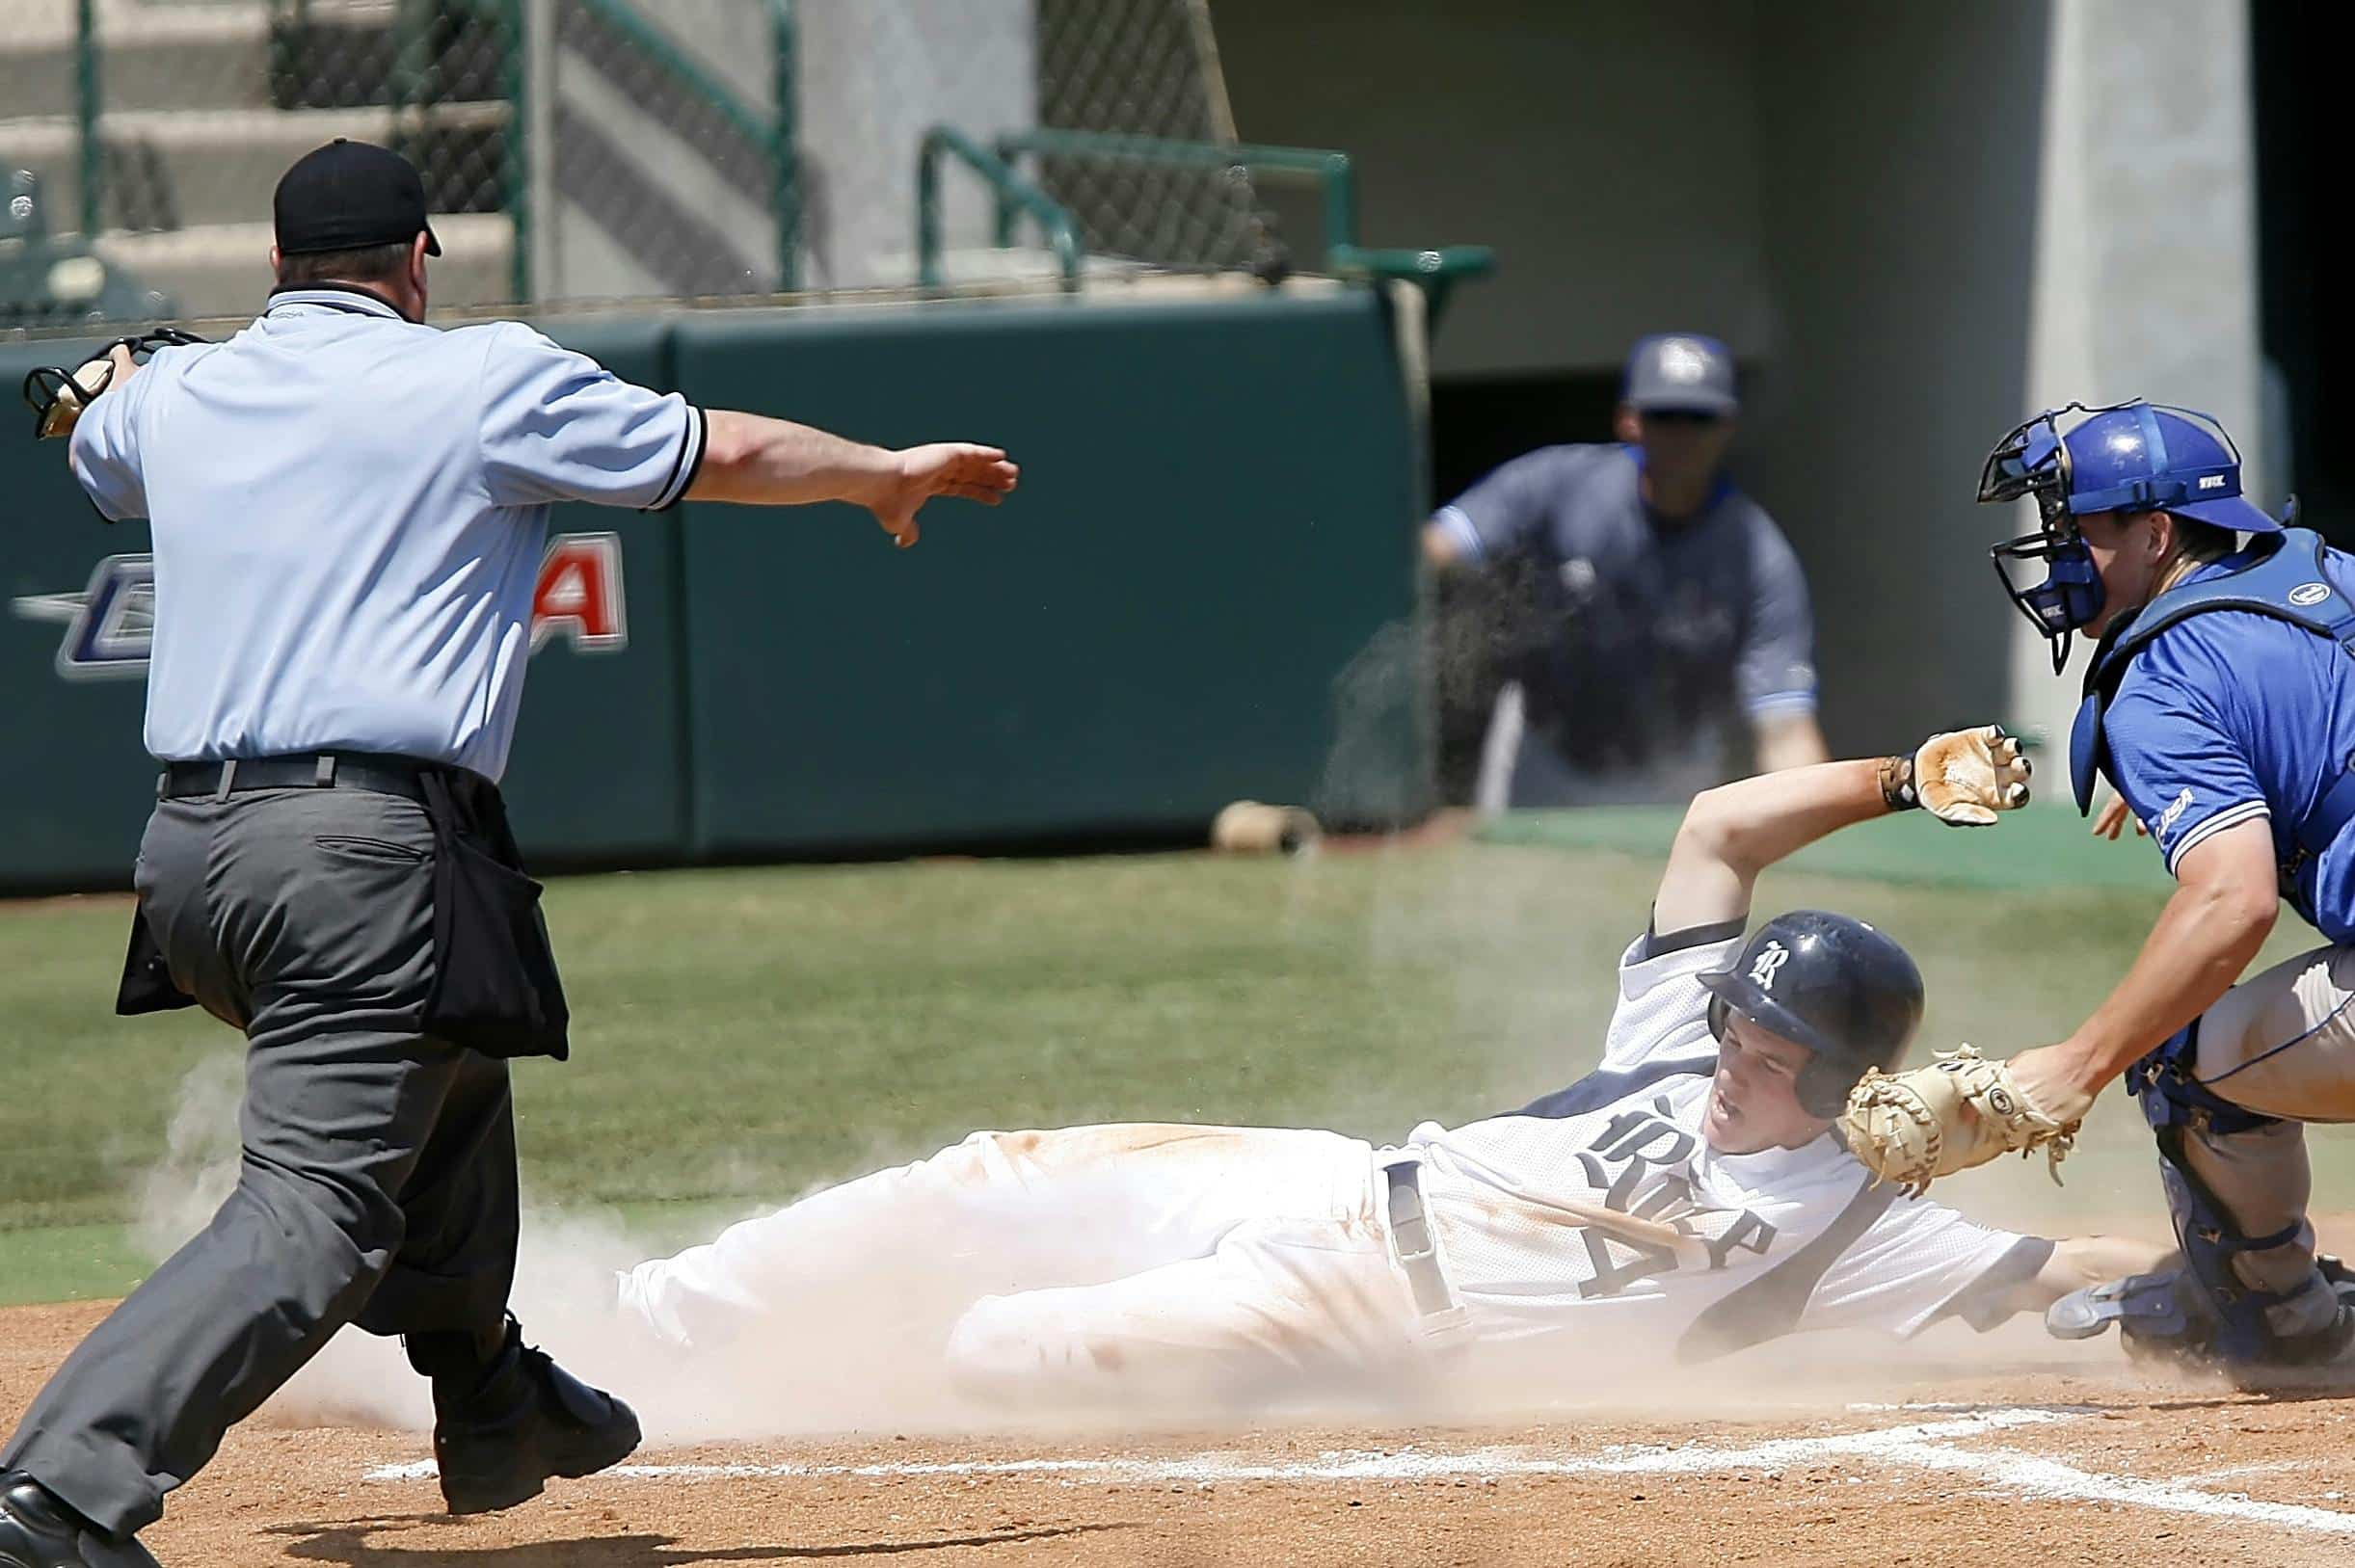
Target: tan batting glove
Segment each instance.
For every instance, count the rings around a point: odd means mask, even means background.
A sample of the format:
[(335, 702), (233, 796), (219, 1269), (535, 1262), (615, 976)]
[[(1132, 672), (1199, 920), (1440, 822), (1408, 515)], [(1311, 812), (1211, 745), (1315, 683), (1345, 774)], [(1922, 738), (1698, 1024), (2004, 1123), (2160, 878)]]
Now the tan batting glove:
[(2019, 741), (1997, 725), (1934, 734), (1910, 757), (1891, 757), (1881, 761), (1881, 783), (1884, 798), (1892, 811), (1924, 807), (1947, 826), (1993, 826), (1998, 811), (2016, 809), (2028, 803), (2031, 763), (2020, 752)]

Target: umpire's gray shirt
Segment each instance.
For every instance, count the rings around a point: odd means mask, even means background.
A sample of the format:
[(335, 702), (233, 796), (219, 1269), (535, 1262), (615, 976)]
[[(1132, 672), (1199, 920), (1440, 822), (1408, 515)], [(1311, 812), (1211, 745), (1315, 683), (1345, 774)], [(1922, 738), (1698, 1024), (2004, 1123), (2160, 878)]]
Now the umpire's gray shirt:
[(148, 517), (153, 534), (155, 622), (147, 696), (146, 745), (158, 759), (221, 759), (338, 749), (394, 754), (463, 766), (496, 780), (506, 765), (527, 660), (532, 601), (549, 503), (569, 498), (654, 510), (673, 503), (690, 484), (704, 446), (704, 418), (681, 396), (635, 387), (519, 323), (443, 331), (410, 323), (374, 294), (331, 287), (280, 291), (260, 319), (226, 342), (163, 349), (130, 382), (96, 398), (70, 439), (72, 470), (106, 517)]
[(1660, 781), (1663, 794), (1688, 794), (1692, 778), (1718, 780), (1739, 718), (1814, 710), (1816, 695), (1808, 593), (1795, 554), (1763, 508), (1724, 482), (1697, 518), (1671, 524), (1656, 519), (1641, 497), (1641, 451), (1627, 446), (1580, 444), (1540, 448), (1495, 470), (1439, 513), (1436, 519), (1467, 557), (1478, 562), (1521, 557), (1535, 566), (1532, 593), (1507, 630), (1506, 672), (1520, 683), (1526, 723), (1569, 767), (1590, 776)]

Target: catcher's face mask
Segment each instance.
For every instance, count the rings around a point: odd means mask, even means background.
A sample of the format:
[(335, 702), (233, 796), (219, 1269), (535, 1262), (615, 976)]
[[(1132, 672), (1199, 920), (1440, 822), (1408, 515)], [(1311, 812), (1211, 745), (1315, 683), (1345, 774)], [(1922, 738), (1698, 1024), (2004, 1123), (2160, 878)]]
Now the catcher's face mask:
[[(1991, 556), (2008, 598), (2049, 640), (2055, 675), (2066, 662), (2074, 631), (2097, 619), (2103, 605), (2103, 585), (2069, 503), (2073, 477), (2071, 454), (2056, 422), (2072, 411), (2088, 415), (2102, 412), (2074, 403), (2041, 414), (2013, 430), (1990, 454), (1983, 468), (1976, 500), (1982, 503), (2008, 502), (2033, 496), (2040, 512), (2040, 531), (2009, 539), (1991, 547)], [(2014, 564), (2028, 568), (2040, 563), (2046, 568), (2042, 580), (2030, 582), (2025, 572), (2015, 576)]]
[(109, 386), (117, 371), (111, 356), (116, 347), (128, 350), (135, 361), (143, 363), (158, 348), (205, 341), (199, 336), (176, 329), (163, 328), (150, 332), (118, 338), (101, 348), (95, 356), (71, 371), (62, 366), (40, 366), (27, 373), (22, 385), (22, 396), (34, 412), (36, 439), (59, 439), (69, 435), (83, 411)]

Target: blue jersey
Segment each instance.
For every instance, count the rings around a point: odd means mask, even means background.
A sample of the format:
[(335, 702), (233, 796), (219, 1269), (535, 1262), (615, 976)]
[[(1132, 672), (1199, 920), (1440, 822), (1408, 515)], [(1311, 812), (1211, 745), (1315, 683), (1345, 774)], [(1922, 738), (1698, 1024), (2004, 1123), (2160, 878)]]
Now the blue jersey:
[[(2286, 880), (2285, 897), (2333, 943), (2355, 939), (2355, 848), (2344, 832), (2317, 856), (2300, 857), (2294, 838), (2299, 825), (2355, 755), (2355, 660), (2332, 641), (2270, 616), (2244, 610), (2216, 610), (2192, 616), (2158, 632), (2128, 666), (2102, 718), (2109, 777), (2160, 849), (2173, 875), (2189, 850), (2218, 832), (2246, 821), (2268, 819), (2279, 863), (2297, 867)], [(2334, 550), (2324, 554), (2324, 572), (2340, 593), (2355, 597), (2355, 559)], [(2224, 577), (2239, 557), (2199, 568), (2185, 583)]]
[(1664, 524), (1642, 498), (1640, 452), (1619, 445), (1566, 445), (1538, 450), (1498, 468), (1440, 512), (1435, 519), (1465, 557), (1476, 562), (1521, 558), (1538, 567), (1525, 620), (1507, 633), (1506, 673), (1522, 684), (1527, 721), (1570, 764), (1593, 775), (1719, 778), (1733, 723), (1778, 712), (1810, 713), (1816, 704), (1811, 619), (1805, 577), (1787, 542), (1761, 507), (1726, 483), (1692, 520)]

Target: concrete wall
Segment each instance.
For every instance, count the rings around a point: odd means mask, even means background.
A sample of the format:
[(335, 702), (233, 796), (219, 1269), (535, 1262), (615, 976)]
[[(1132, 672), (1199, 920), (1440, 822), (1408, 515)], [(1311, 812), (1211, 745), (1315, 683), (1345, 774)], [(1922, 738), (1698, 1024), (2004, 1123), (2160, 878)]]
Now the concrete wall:
[[(1718, 332), (1749, 359), (1770, 338), (1773, 311), (1764, 264), (1757, 159), (1759, 9), (1752, 0), (1675, 0), (1640, 6), (1567, 5), (1552, 0), (1458, 0), (1442, 9), (1413, 0), (1367, 0), (1348, 8), (1306, 0), (1212, 0), (1211, 10), (1239, 133), (1244, 140), (1342, 147), (1359, 163), (1365, 241), (1383, 246), (1485, 243), (1498, 248), (1499, 274), (1459, 293), (1434, 344), (1435, 376), (1616, 365), (1633, 336), (1670, 325)], [(1289, 237), (1305, 259), (1319, 243), (1312, 228)]]
[[(2142, 396), (2210, 412), (2226, 425), (2247, 459), (2243, 479), (2251, 493), (2271, 505), (2260, 354), (2254, 140), (2246, 12), (2208, 0), (2056, 0), (2052, 31), (2051, 90), (2046, 96), (2026, 412), (2077, 400), (2096, 405)], [(2053, 679), (2045, 640), (2018, 620), (2013, 644), (2017, 719), (2063, 737), (2075, 705), (2076, 678)], [(1999, 532), (2023, 532), (2035, 525), (2025, 502)]]
[(2047, 35), (2046, 8), (2034, 0), (1994, 0), (1967, 8), (1818, 2), (1787, 11), (1761, 40), (1758, 146), (1776, 323), (1752, 402), (1748, 480), (1779, 516), (1806, 564), (1815, 598), (1828, 727), (1835, 752), (1891, 750), (1930, 727), (2001, 717), (2006, 701), (2010, 617), (1983, 550), (1994, 522), (1972, 503), (1980, 459), (2017, 418), (2025, 394)]
[(2244, 10), (2213, 0), (1987, 0), (1967, 6), (1684, 0), (1643, 7), (1564, 6), (1537, 0), (1458, 0), (1445, 9), (1387, 0), (1344, 9), (1313, 0), (1212, 0), (1241, 135), (1350, 149), (1362, 169), (1367, 237), (1376, 244), (1492, 243), (1498, 274), (1460, 292), (1433, 346), (1433, 378), (1605, 371), (1639, 332), (1685, 325), (1725, 334), (1752, 372), (1739, 470), (1797, 544), (1815, 587), (1828, 723), (1835, 749), (1892, 746), (1929, 724), (1984, 716), (2065, 727), (2068, 691), (1997, 590), (1984, 545), (2028, 524), (1972, 504), (1978, 464), (2002, 431), (2047, 403), (2148, 395), (2213, 410), (2254, 457), (2266, 449), (2259, 409), (2252, 143)]
[[(533, 285), (540, 300), (770, 293), (782, 278), (770, 160), (626, 33), (607, 27), (573, 0), (529, 0), (525, 13), (528, 37)], [(670, 0), (633, 8), (640, 20), (764, 125), (774, 114), (776, 34), (764, 0)]]
[[(796, 9), (800, 138), (805, 197), (803, 285), (821, 288), (912, 283), (914, 277), (915, 154), (924, 129), (943, 120), (981, 139), (1032, 126), (1037, 119), (1033, 0), (801, 0)], [(954, 166), (945, 169), (944, 238), (951, 249), (989, 244), (989, 206), (977, 178)]]
[[(770, 162), (681, 93), (672, 77), (562, 0), (531, 0), (535, 276), (541, 299), (773, 292), (782, 278)], [(791, 9), (792, 85), (801, 217), (798, 284), (808, 289), (906, 284), (914, 280), (915, 157), (923, 129), (942, 120), (986, 137), (1036, 123), (1033, 0), (799, 0)], [(777, 36), (768, 0), (640, 0), (635, 13), (764, 124), (777, 111)], [(989, 213), (979, 183), (960, 171), (949, 174), (946, 235), (951, 247), (987, 244)]]

